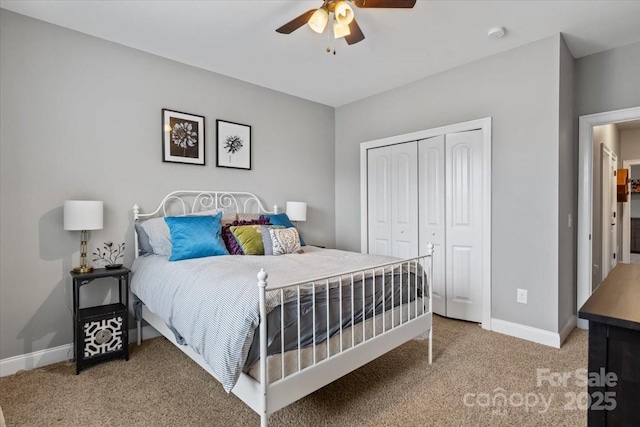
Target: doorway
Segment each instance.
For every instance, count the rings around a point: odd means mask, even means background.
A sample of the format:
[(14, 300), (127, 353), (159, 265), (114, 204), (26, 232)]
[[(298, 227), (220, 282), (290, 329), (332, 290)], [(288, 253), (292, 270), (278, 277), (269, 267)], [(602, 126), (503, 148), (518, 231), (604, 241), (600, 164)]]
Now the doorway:
[[(615, 123), (626, 122), (640, 119), (640, 106), (627, 109), (579, 117), (579, 177), (578, 200), (578, 254), (577, 277), (577, 311), (583, 305), (591, 294), (594, 283), (599, 275), (594, 273), (594, 256), (592, 248), (594, 233), (599, 228), (598, 221), (594, 222), (594, 216), (599, 216), (594, 210), (594, 141), (593, 134), (594, 127)], [(585, 329), (588, 328), (588, 321), (578, 318), (578, 327)]]

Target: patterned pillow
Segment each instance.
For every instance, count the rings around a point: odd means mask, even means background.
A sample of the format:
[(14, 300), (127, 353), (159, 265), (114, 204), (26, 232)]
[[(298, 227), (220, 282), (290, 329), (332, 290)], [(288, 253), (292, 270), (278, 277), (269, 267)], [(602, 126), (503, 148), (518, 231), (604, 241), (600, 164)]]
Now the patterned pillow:
[(297, 230), (293, 227), (289, 228), (281, 229), (269, 229), (270, 236), (273, 243), (272, 250), (274, 255), (280, 255), (298, 253), (301, 249), (299, 235)]
[(270, 225), (266, 226), (261, 226), (261, 231), (264, 249), (264, 255), (273, 255), (273, 245), (272, 240), (270, 236), (269, 229), (283, 229), (287, 227), (279, 225)]
[(262, 225), (255, 224), (257, 225), (251, 225), (231, 226), (230, 229), (232, 233), (245, 255), (265, 255), (261, 230)]
[(253, 221), (239, 221), (237, 220), (229, 224), (223, 225), (222, 230), (222, 237), (225, 244), (228, 250), (231, 255), (244, 255), (242, 248), (238, 243), (236, 239), (230, 229), (231, 226), (248, 225), (270, 225), (268, 218), (260, 218)]

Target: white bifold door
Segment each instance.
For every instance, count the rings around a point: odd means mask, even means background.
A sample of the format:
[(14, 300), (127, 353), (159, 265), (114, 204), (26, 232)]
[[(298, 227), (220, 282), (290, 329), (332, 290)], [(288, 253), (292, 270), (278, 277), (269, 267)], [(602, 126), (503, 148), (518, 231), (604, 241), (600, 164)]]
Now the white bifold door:
[(368, 151), (368, 222), (369, 226), (368, 253), (386, 255), (406, 258), (418, 256), (418, 211), (417, 188), (417, 143), (411, 142), (378, 148)]
[(433, 312), (449, 317), (478, 322), (482, 322), (483, 244), (483, 199), (482, 195), (483, 165), (483, 150), (482, 131), (477, 130), (468, 132), (452, 133), (418, 141), (419, 161), (419, 240), (422, 247), (431, 242), (435, 245), (433, 280)]
[(434, 312), (445, 316), (478, 322), (482, 322), (483, 246), (483, 148), (482, 131), (476, 130), (437, 136), (422, 140), (376, 148), (368, 150), (367, 168), (368, 253), (408, 258), (426, 253), (428, 242), (435, 245), (432, 292)]

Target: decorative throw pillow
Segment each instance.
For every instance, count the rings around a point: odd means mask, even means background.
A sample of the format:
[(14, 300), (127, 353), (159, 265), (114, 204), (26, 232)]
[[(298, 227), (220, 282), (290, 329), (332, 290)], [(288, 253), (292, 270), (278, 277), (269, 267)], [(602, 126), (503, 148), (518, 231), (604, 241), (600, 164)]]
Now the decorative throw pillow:
[(195, 216), (173, 217), (165, 217), (164, 219), (170, 231), (172, 247), (171, 254), (168, 261), (174, 261), (220, 255), (228, 255), (228, 252), (221, 238), (221, 221), (222, 214), (221, 212), (214, 216)]
[(266, 226), (261, 226), (261, 231), (264, 249), (264, 255), (273, 255), (273, 244), (270, 236), (269, 229), (283, 229), (286, 227), (279, 225), (270, 225)]
[[(267, 218), (272, 225), (281, 225), (287, 228), (294, 228), (294, 226), (285, 212), (280, 214), (266, 214), (261, 217)], [(299, 237), (300, 245), (305, 246), (306, 244), (302, 238), (303, 237)]]
[(289, 228), (281, 229), (269, 229), (269, 233), (273, 244), (272, 248), (273, 252), (273, 255), (280, 255), (297, 253), (301, 250), (299, 234), (297, 230), (293, 227)]
[(231, 226), (230, 229), (232, 233), (245, 255), (265, 255), (265, 250), (263, 244), (261, 229), (261, 225), (255, 224), (257, 225), (251, 225)]
[(233, 223), (224, 225), (222, 228), (222, 238), (225, 244), (227, 249), (231, 255), (244, 255), (241, 246), (239, 245), (230, 229), (231, 226), (248, 225), (252, 225), (256, 224), (261, 225), (270, 225), (268, 218), (262, 218), (252, 221), (234, 221)]
[(236, 216), (238, 221), (253, 221), (258, 220), (261, 216), (261, 214), (245, 213), (238, 213)]

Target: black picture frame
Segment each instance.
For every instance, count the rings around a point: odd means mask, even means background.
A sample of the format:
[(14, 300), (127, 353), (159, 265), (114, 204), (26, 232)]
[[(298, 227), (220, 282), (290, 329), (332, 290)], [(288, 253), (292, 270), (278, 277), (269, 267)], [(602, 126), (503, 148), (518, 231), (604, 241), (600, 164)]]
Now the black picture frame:
[(251, 126), (233, 122), (218, 119), (216, 122), (216, 133), (217, 137), (216, 141), (216, 166), (219, 167), (248, 170), (252, 169), (251, 156)]
[(191, 164), (198, 165), (205, 165), (205, 117), (198, 115), (167, 109), (162, 109), (162, 129), (163, 139), (162, 148), (163, 162)]

